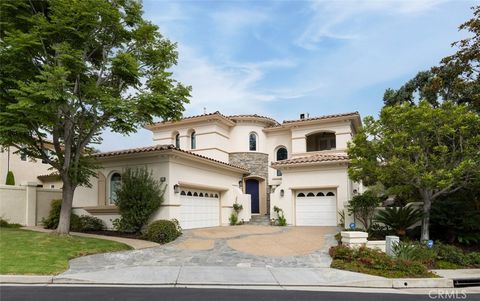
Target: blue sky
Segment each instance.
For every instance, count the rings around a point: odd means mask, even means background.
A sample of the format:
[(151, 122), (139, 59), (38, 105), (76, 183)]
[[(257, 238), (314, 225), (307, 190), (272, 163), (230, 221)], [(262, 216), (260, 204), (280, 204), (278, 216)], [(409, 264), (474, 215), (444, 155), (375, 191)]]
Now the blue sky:
[[(468, 34), (457, 30), (458, 26), (472, 16), (470, 8), (476, 1), (410, 0), (342, 1), (168, 1), (144, 0), (145, 17), (160, 26), (160, 30), (164, 36), (178, 43), (179, 59), (178, 64), (173, 70), (175, 78), (193, 88), (191, 102), (186, 108), (185, 115), (202, 114), (205, 107), (208, 113), (218, 110), (225, 114), (261, 114), (273, 117), (279, 121), (297, 118), (300, 113), (308, 113), (312, 116), (355, 111), (359, 111), (362, 116), (376, 115), (382, 106), (383, 92), (388, 88), (397, 88), (420, 71), (437, 64), (441, 58), (454, 52), (451, 43), (464, 37)], [(98, 148), (103, 151), (148, 145), (152, 144), (150, 131), (141, 130), (127, 138), (106, 131), (103, 136), (104, 141)]]

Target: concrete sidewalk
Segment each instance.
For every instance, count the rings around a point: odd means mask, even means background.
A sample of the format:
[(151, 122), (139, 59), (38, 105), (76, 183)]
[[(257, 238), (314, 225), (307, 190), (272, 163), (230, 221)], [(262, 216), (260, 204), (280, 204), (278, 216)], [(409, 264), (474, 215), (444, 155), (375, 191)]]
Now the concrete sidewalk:
[[(129, 285), (169, 285), (182, 286), (197, 285), (206, 286), (210, 285), (231, 286), (264, 286), (281, 288), (286, 287), (319, 287), (323, 286), (381, 288), (453, 288), (453, 280), (444, 278), (412, 279), (391, 279), (329, 268), (289, 268), (237, 267), (201, 266), (185, 266), (181, 267), (171, 266), (136, 266), (111, 269), (103, 269), (91, 272), (71, 273), (66, 273), (56, 276), (39, 276), (48, 284), (88, 284)], [(26, 276), (0, 276), (0, 283), (29, 283)], [(39, 283), (40, 279), (34, 276), (31, 283)]]

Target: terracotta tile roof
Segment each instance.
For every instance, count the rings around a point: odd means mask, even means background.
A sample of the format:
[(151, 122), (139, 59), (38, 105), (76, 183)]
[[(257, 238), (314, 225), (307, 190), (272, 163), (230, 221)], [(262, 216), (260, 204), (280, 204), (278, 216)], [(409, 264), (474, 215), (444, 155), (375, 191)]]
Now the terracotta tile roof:
[(41, 175), (37, 176), (38, 179), (52, 177), (60, 177), (60, 174), (56, 171), (54, 172), (53, 172), (49, 174)]
[(159, 151), (159, 152), (164, 151), (171, 150), (180, 152), (196, 157), (204, 159), (221, 164), (231, 167), (249, 171), (243, 167), (236, 165), (217, 160), (204, 156), (188, 151), (177, 148), (173, 145), (155, 145), (152, 146), (137, 148), (119, 150), (92, 154), (92, 156), (98, 158), (111, 157), (121, 155), (133, 154), (140, 153), (154, 152)]
[[(256, 118), (266, 120), (272, 123), (265, 128), (272, 128), (279, 127), (293, 123), (300, 122), (319, 120), (332, 118), (354, 116), (359, 116), (359, 112), (353, 112), (337, 114), (326, 115), (301, 119), (285, 120), (281, 123), (270, 117), (256, 114), (249, 114), (227, 115), (223, 115), (218, 111), (214, 111), (216, 112), (203, 114), (184, 117), (179, 120), (179, 121), (189, 120), (202, 117), (208, 116), (212, 116), (216, 115), (231, 121), (235, 123), (235, 119), (244, 118)], [(151, 128), (156, 126), (160, 126), (177, 122), (178, 121), (169, 121), (163, 122), (163, 121), (144, 126), (147, 128)]]
[(273, 162), (272, 161), (271, 167), (290, 165), (305, 164), (317, 163), (328, 162), (339, 162), (348, 161), (348, 155), (345, 153), (318, 153), (308, 156), (300, 157), (291, 159)]
[(355, 112), (344, 113), (338, 114), (325, 115), (321, 116), (313, 117), (303, 119), (287, 120), (283, 121), (283, 124), (285, 124), (297, 122), (311, 121), (316, 120), (326, 119), (340, 117), (353, 116), (358, 115), (359, 117), (359, 112), (357, 111)]
[(189, 116), (180, 118), (178, 121), (173, 120), (156, 122), (154, 123), (145, 125), (145, 128), (152, 128), (156, 126), (160, 126), (174, 123), (179, 122), (186, 120), (189, 120), (202, 117), (211, 116), (218, 116), (225, 119), (229, 120), (229, 118), (222, 114), (218, 111), (215, 111), (215, 112)]
[(239, 114), (237, 115), (230, 115), (226, 116), (227, 118), (232, 119), (247, 117), (248, 118), (256, 118), (263, 119), (267, 120), (271, 122), (275, 125), (279, 125), (278, 121), (272, 118), (271, 117), (254, 114)]

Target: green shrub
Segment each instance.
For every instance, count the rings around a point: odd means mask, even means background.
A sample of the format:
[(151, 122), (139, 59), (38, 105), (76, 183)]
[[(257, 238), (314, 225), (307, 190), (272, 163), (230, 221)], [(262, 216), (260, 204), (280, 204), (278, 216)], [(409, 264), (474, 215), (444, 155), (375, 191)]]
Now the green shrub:
[(5, 228), (19, 228), (23, 226), (17, 223), (9, 223), (8, 220), (0, 217), (0, 227)]
[(85, 215), (83, 215), (79, 217), (80, 229), (82, 232), (95, 231), (100, 231), (105, 229), (105, 225), (103, 221), (97, 217)]
[(403, 207), (386, 207), (385, 209), (378, 212), (374, 219), (377, 222), (383, 223), (386, 226), (394, 230), (397, 235), (403, 237), (406, 235), (406, 230), (411, 227), (422, 219), (423, 213), (419, 210), (413, 208), (409, 206)]
[(392, 234), (393, 231), (387, 227), (379, 225), (380, 224), (372, 224), (368, 230), (367, 229), (369, 241), (370, 240), (385, 240), (385, 237), (388, 235)]
[(157, 220), (148, 225), (146, 233), (144, 234), (144, 238), (150, 241), (161, 243), (166, 243), (170, 242), (174, 240), (182, 234), (181, 229), (179, 226), (178, 221), (174, 220)]
[(122, 182), (121, 187), (116, 193), (117, 198), (115, 202), (119, 210), (121, 217), (114, 221), (114, 227), (120, 231), (139, 233), (147, 223), (152, 214), (158, 209), (163, 201), (163, 195), (165, 190), (161, 188), (159, 183), (147, 169), (141, 168), (136, 170), (128, 169), (122, 174)]
[(232, 212), (230, 215), (229, 220), (229, 224), (233, 226), (233, 225), (237, 225), (238, 221), (238, 216), (236, 212)]
[(351, 249), (344, 246), (331, 247), (329, 252), (333, 259), (331, 266), (333, 268), (337, 268), (387, 277), (393, 278), (406, 277), (434, 277), (434, 274), (428, 271), (427, 267), (420, 262), (389, 257), (384, 252), (363, 247), (356, 249)]
[[(80, 217), (77, 215), (72, 213), (70, 219), (70, 231), (77, 232), (92, 231), (105, 229), (102, 221), (96, 217), (84, 215)], [(51, 202), (51, 208), (49, 214), (47, 218), (42, 218), (41, 222), (45, 229), (56, 229), (58, 226), (60, 216), (62, 200), (58, 199)], [(101, 229), (99, 225), (100, 225), (101, 223)]]
[(369, 229), (370, 225), (371, 225), (374, 214), (375, 209), (379, 204), (381, 200), (377, 197), (371, 191), (367, 191), (362, 194), (356, 195), (350, 201), (348, 205), (348, 210), (349, 214), (354, 216), (355, 219), (362, 223), (364, 229)]
[(238, 220), (238, 216), (241, 210), (243, 210), (243, 205), (239, 204), (236, 202), (232, 205), (233, 211), (230, 215), (229, 220), (229, 224), (233, 226), (234, 225), (242, 224), (243, 222), (244, 221), (240, 222)]
[(12, 171), (8, 171), (6, 178), (6, 183), (4, 184), (9, 185), (15, 185), (15, 180), (14, 175)]
[(274, 206), (274, 211), (277, 215), (276, 225), (281, 226), (286, 226), (287, 224), (286, 218), (284, 216), (283, 210), (280, 208), (276, 206)]
[(341, 237), (341, 232), (339, 232), (335, 234), (334, 237), (337, 242), (338, 245), (341, 245), (341, 239), (342, 235)]
[(437, 260), (440, 260), (455, 264), (462, 266), (465, 266), (469, 264), (467, 256), (464, 253), (461, 249), (452, 245), (448, 245), (440, 243), (436, 243), (433, 247), (437, 255)]
[(344, 246), (334, 246), (329, 249), (329, 254), (332, 258), (333, 259), (352, 260), (354, 255), (354, 250), (348, 247)]
[(471, 252), (466, 255), (467, 257), (467, 261), (469, 264), (470, 265), (479, 268), (480, 266), (480, 252)]
[(394, 245), (393, 248), (393, 252), (396, 258), (405, 260), (409, 260), (414, 261), (419, 259), (417, 252), (418, 247), (416, 245), (408, 243), (402, 242), (399, 243)]
[(60, 199), (56, 199), (58, 200), (53, 200), (51, 203), (51, 207), (47, 218), (42, 218), (41, 222), (43, 225), (45, 229), (56, 229), (58, 226), (60, 215), (62, 200)]

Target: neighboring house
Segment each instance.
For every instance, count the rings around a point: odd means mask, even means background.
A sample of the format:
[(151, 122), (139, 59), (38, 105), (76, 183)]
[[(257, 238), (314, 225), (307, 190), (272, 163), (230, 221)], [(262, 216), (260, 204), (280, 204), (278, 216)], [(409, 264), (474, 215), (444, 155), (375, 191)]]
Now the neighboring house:
[[(43, 181), (38, 176), (51, 174), (50, 165), (41, 160), (29, 157), (19, 149), (12, 146), (10, 147), (0, 147), (0, 185), (4, 185), (6, 181), (6, 176), (9, 170), (13, 172), (15, 179), (15, 184), (19, 185), (26, 182), (35, 182), (39, 185), (43, 185)], [(63, 186), (58, 186), (59, 183), (49, 183), (47, 188), (60, 188)]]
[(121, 173), (128, 167), (145, 167), (151, 170), (156, 178), (165, 185), (165, 201), (153, 219), (166, 219), (177, 218), (183, 228), (191, 228), (226, 225), (234, 202), (242, 203), (243, 209), (239, 218), (249, 222), (251, 214), (268, 215), (275, 219), (273, 211), (274, 205), (282, 209), (289, 224), (300, 226), (314, 225), (335, 226), (340, 222), (340, 213), (359, 187), (349, 179), (347, 172), (348, 160), (346, 153), (347, 145), (362, 124), (358, 112), (307, 118), (302, 114), (301, 118), (280, 123), (271, 118), (257, 115), (242, 115), (226, 116), (217, 112), (186, 118), (173, 122), (161, 122), (145, 127), (153, 132), (154, 146), (95, 154), (102, 166), (91, 188), (78, 188), (73, 202), (78, 213), (89, 213), (100, 217), (108, 222), (119, 215), (115, 205), (115, 193), (121, 182)]

